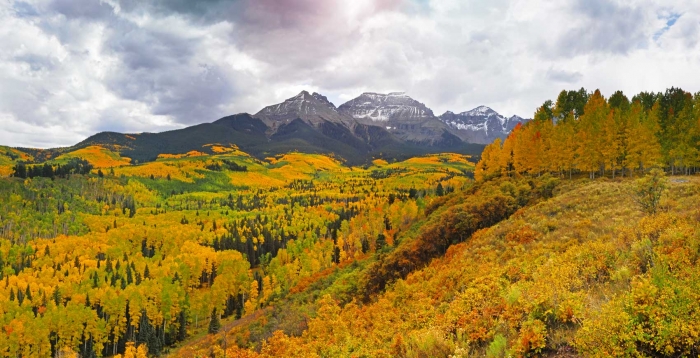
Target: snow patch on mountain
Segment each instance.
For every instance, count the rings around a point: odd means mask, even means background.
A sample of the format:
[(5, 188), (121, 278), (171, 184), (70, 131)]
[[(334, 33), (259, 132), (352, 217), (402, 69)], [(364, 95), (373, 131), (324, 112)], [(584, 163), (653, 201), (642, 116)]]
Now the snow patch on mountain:
[(369, 119), (373, 121), (385, 122), (391, 120), (417, 120), (422, 119), (435, 118), (433, 112), (423, 104), (411, 98), (403, 92), (395, 92), (384, 94), (369, 92), (365, 92), (358, 97), (345, 103), (338, 108), (339, 112), (350, 116), (357, 119)]

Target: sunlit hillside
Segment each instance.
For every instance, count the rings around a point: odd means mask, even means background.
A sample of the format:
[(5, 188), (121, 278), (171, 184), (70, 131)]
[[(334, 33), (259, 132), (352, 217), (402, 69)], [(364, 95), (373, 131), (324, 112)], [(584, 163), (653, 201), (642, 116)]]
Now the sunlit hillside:
[[(634, 181), (563, 181), (543, 185), (540, 181), (499, 180), (462, 193), (456, 193), (435, 204), (434, 212), (415, 229), (399, 235), (401, 244), (375, 259), (368, 259), (353, 268), (346, 266), (330, 270), (284, 302), (284, 310), (263, 311), (227, 326), (229, 336), (219, 335), (195, 342), (175, 354), (194, 357), (210, 351), (221, 352), (224, 340), (244, 346), (254, 344), (256, 350), (227, 349), (230, 356), (349, 356), (397, 357), (476, 356), (500, 357), (545, 355), (626, 356), (641, 349), (659, 354), (684, 356), (695, 352), (698, 304), (698, 269), (697, 259), (700, 182), (696, 177), (679, 177), (672, 179), (661, 203), (662, 213), (646, 215), (634, 201)], [(462, 242), (448, 224), (461, 215), (486, 215), (480, 210), (467, 214), (475, 206), (484, 210), (489, 202), (500, 203), (502, 222), (480, 229), (474, 220), (471, 239)], [(427, 250), (440, 237), (444, 239), (434, 261), (421, 260), (423, 253), (414, 254), (410, 250)], [(411, 274), (403, 275), (384, 269), (402, 267)], [(385, 291), (375, 284), (389, 276)], [(308, 321), (303, 318), (308, 311), (316, 312)], [(544, 188), (552, 184), (551, 199)]]
[(94, 168), (104, 168), (117, 167), (127, 165), (131, 162), (130, 158), (126, 158), (119, 156), (119, 154), (108, 149), (98, 146), (90, 146), (63, 154), (55, 158), (52, 162), (59, 163), (64, 163), (74, 158), (78, 158), (86, 160), (92, 164)]

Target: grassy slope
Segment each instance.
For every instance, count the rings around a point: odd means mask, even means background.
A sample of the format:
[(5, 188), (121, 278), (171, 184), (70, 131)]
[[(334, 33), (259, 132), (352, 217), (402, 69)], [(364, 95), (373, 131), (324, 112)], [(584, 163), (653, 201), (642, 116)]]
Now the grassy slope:
[(93, 165), (94, 169), (124, 166), (130, 164), (130, 158), (121, 157), (119, 154), (101, 146), (90, 146), (62, 154), (50, 162), (53, 163), (64, 164), (74, 158), (78, 158), (86, 160)]
[[(348, 283), (341, 279), (322, 290), (316, 287), (316, 298), (323, 293), (332, 293), (316, 302), (316, 318), (309, 320), (301, 338), (275, 334), (263, 350), (263, 355), (334, 356), (493, 356), (545, 354), (600, 356), (642, 354), (689, 354), (697, 351), (697, 323), (698, 229), (700, 190), (699, 177), (673, 179), (664, 204), (666, 213), (649, 218), (638, 210), (629, 193), (632, 183), (626, 180), (620, 182), (580, 180), (560, 183), (555, 197), (519, 211), (509, 219), (476, 233), (469, 241), (451, 247), (442, 258), (396, 282), (368, 304), (350, 303), (342, 307), (338, 305), (338, 286)], [(666, 293), (662, 298), (649, 297), (649, 292)], [(231, 348), (232, 355), (245, 353)]]

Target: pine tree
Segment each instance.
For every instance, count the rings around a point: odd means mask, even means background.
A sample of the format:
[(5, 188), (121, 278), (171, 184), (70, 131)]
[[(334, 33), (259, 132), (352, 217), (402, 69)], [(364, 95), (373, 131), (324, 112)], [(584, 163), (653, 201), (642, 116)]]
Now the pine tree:
[(150, 277), (150, 271), (148, 265), (146, 264), (144, 271), (143, 278), (145, 279), (149, 279)]
[(215, 307), (212, 311), (209, 325), (208, 329), (208, 333), (210, 334), (214, 334), (218, 333), (221, 327), (220, 319), (216, 309)]

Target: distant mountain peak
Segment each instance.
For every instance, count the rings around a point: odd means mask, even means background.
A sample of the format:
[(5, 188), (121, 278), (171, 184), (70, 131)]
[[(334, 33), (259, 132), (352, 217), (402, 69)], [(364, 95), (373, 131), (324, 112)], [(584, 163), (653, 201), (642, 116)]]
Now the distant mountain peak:
[(357, 119), (367, 119), (374, 122), (378, 121), (385, 122), (391, 120), (421, 120), (430, 119), (435, 117), (432, 111), (422, 103), (410, 97), (404, 92), (391, 92), (386, 94), (371, 92), (365, 92), (359, 96), (345, 103), (338, 108), (339, 112), (343, 113)]
[(331, 106), (335, 109), (336, 107), (333, 103), (328, 100), (327, 97), (320, 94), (316, 92), (313, 92), (312, 97), (321, 102)]
[(487, 144), (491, 142), (496, 138), (505, 138), (517, 124), (527, 122), (528, 120), (515, 115), (508, 118), (500, 114), (488, 106), (481, 105), (473, 109), (456, 114), (450, 111), (445, 112), (440, 118), (443, 122), (458, 132), (464, 140), (475, 143)]
[(300, 93), (277, 104), (268, 106), (259, 111), (254, 116), (261, 119), (272, 127), (276, 127), (279, 123), (287, 123), (295, 119), (299, 118), (312, 125), (316, 125), (325, 121), (337, 123), (344, 123), (344, 118), (338, 112), (336, 107), (324, 96), (315, 92), (312, 94), (303, 89)]
[(492, 115), (501, 116), (495, 111), (487, 106), (481, 105), (471, 110), (460, 113), (461, 115), (482, 116), (494, 116)]
[(366, 124), (383, 126), (393, 134), (403, 140), (430, 144), (443, 143), (457, 138), (450, 132), (450, 128), (442, 122), (434, 115), (433, 111), (424, 104), (410, 97), (404, 92), (393, 92), (387, 93), (365, 92), (359, 96), (339, 106), (337, 111), (342, 114), (353, 118), (359, 122)]

